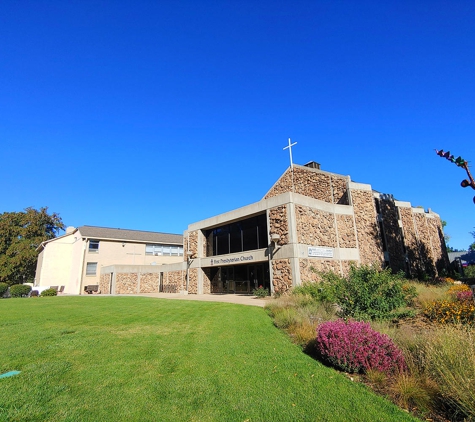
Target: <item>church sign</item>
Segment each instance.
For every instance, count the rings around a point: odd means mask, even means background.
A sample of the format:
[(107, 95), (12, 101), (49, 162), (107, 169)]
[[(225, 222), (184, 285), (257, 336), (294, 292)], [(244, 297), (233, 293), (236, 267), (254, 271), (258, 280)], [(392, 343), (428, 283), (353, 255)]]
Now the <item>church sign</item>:
[(333, 248), (313, 247), (308, 247), (308, 257), (332, 258), (333, 258)]

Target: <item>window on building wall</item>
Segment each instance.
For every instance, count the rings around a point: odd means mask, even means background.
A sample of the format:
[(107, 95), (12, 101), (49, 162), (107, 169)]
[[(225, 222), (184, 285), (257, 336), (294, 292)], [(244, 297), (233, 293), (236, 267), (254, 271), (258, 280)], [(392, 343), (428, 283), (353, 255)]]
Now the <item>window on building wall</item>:
[(266, 214), (262, 214), (257, 216), (252, 217), (208, 230), (205, 234), (207, 241), (207, 252), (208, 256), (220, 255), (232, 253), (237, 253), (245, 251), (266, 248), (268, 243)]
[(91, 252), (96, 253), (94, 252), (99, 252), (99, 241), (97, 240), (89, 240), (89, 246), (88, 251)]
[(150, 255), (159, 256), (163, 254), (162, 245), (158, 245), (148, 244), (146, 246), (146, 255)]
[(147, 244), (145, 253), (146, 255), (163, 256), (183, 256), (183, 246), (170, 245)]
[(86, 276), (95, 276), (97, 271), (97, 262), (88, 262), (86, 268)]

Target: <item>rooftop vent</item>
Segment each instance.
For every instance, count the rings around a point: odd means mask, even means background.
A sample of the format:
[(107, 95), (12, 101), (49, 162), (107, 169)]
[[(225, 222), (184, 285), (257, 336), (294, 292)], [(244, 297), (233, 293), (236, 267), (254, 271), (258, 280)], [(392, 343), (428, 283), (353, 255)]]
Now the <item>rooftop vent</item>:
[(303, 165), (310, 168), (319, 169), (320, 169), (320, 164), (314, 161), (311, 161)]
[(75, 227), (71, 226), (70, 226), (66, 228), (66, 234), (69, 234), (74, 232), (75, 231)]

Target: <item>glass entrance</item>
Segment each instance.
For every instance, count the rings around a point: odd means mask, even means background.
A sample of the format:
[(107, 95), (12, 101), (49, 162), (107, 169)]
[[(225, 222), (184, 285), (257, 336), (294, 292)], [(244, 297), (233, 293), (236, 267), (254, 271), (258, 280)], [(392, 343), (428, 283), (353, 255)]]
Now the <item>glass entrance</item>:
[(216, 277), (211, 277), (216, 281), (212, 283), (212, 293), (232, 293), (251, 294), (253, 290), (258, 288), (261, 286), (268, 289), (270, 292), (270, 278), (268, 264), (266, 263), (259, 263), (257, 264), (249, 264), (230, 266), (220, 267), (216, 268), (217, 272)]

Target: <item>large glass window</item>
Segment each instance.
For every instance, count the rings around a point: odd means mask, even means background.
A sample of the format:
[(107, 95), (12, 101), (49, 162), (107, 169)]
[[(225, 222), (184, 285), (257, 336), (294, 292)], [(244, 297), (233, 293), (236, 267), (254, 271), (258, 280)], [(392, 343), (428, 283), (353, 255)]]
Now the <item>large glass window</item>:
[(183, 246), (170, 245), (148, 244), (147, 243), (145, 253), (147, 255), (162, 256), (183, 256)]
[(263, 214), (208, 230), (205, 234), (207, 241), (207, 250), (208, 256), (220, 255), (264, 248), (268, 246), (266, 215)]
[(242, 239), (242, 231), (241, 222), (235, 222), (237, 223), (232, 223), (230, 226), (230, 252), (233, 253), (240, 252), (243, 250)]

